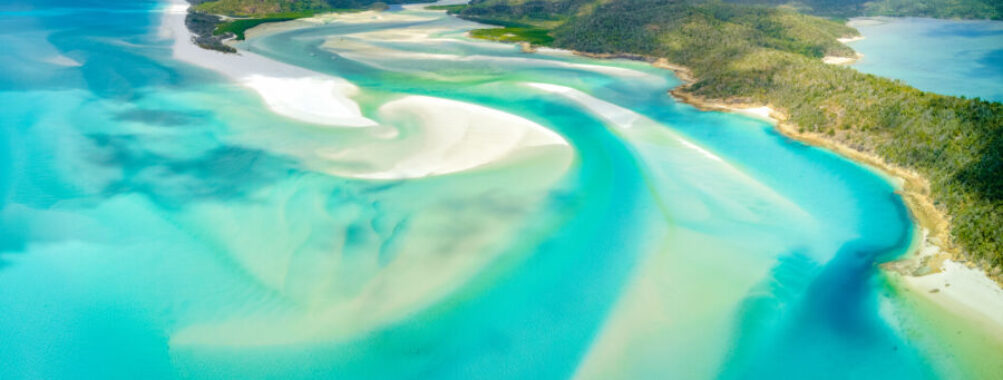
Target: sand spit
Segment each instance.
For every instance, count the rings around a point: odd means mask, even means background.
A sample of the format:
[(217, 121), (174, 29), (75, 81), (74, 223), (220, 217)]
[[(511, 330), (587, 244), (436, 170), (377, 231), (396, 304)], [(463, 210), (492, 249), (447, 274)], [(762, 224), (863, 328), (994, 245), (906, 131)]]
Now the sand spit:
[(630, 128), (641, 119), (641, 115), (629, 110), (593, 97), (580, 91), (568, 87), (542, 83), (527, 83), (529, 87), (535, 88), (546, 92), (558, 94), (565, 97), (573, 100), (581, 104), (606, 120), (621, 128)]
[[(183, 23), (188, 4), (175, 3), (165, 15), (163, 34), (175, 37), (174, 58), (223, 73), (239, 83), (256, 91), (274, 113), (312, 124), (340, 127), (373, 127), (370, 139), (347, 148), (319, 148), (312, 152), (302, 153), (321, 159), (321, 169), (331, 174), (358, 179), (393, 180), (449, 174), (481, 167), (515, 158), (542, 149), (558, 158), (556, 163), (569, 166), (574, 151), (561, 136), (538, 124), (508, 113), (468, 103), (424, 96), (410, 96), (384, 104), (378, 109), (379, 123), (362, 115), (358, 105), (349, 97), (357, 93), (358, 88), (345, 80), (268, 59), (252, 53), (226, 54), (200, 48), (190, 42), (192, 36)], [(349, 15), (348, 20), (361, 22), (373, 18), (372, 11)], [(314, 22), (296, 24), (303, 26)]]
[(368, 127), (378, 125), (373, 120), (363, 117), (357, 104), (350, 97), (358, 91), (356, 86), (340, 78), (330, 76), (271, 60), (255, 54), (243, 51), (238, 54), (228, 54), (200, 48), (191, 42), (192, 35), (184, 25), (188, 4), (180, 0), (173, 1), (164, 15), (161, 35), (174, 37), (173, 54), (176, 59), (225, 74), (236, 82), (256, 91), (273, 112), (300, 121), (321, 125), (347, 127)]

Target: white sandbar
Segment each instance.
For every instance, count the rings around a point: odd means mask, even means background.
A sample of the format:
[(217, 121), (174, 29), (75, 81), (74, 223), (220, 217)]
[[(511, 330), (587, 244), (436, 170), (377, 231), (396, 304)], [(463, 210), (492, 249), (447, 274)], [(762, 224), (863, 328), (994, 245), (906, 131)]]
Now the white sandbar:
[(192, 35), (185, 25), (185, 18), (188, 6), (183, 0), (172, 0), (171, 6), (164, 13), (162, 34), (174, 37), (173, 53), (174, 58), (227, 75), (237, 82), (257, 92), (272, 111), (280, 115), (312, 124), (347, 127), (363, 127), (376, 126), (375, 122), (363, 116), (357, 104), (350, 97), (358, 91), (357, 87), (346, 80), (275, 61), (252, 53), (242, 51), (238, 54), (227, 54), (198, 47), (191, 41)]
[(543, 126), (521, 117), (497, 110), (465, 102), (425, 96), (408, 96), (386, 103), (378, 111), (382, 120), (401, 129), (398, 137), (355, 146), (335, 151), (320, 151), (319, 155), (332, 161), (352, 164), (332, 167), (328, 171), (335, 175), (369, 179), (393, 179), (416, 178), (460, 172), (492, 164), (534, 149), (552, 147), (568, 152), (564, 156), (570, 157), (571, 149), (566, 140)]

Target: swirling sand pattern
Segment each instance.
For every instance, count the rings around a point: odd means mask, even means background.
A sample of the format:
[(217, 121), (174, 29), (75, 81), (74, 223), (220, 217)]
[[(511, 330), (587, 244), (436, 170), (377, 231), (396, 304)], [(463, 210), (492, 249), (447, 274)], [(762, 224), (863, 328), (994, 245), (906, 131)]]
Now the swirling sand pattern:
[(893, 186), (864, 167), (778, 136), (764, 120), (698, 110), (670, 99), (665, 91), (679, 83), (670, 73), (636, 62), (590, 60), (552, 51), (528, 56), (512, 46), (471, 40), (463, 32), (478, 26), (414, 6), (398, 12), (328, 16), (259, 32), (241, 45), (242, 57), (207, 58), (178, 40), (180, 7), (155, 3), (49, 0), (0, 6), (0, 37), (8, 51), (0, 62), (0, 203), (0, 378), (459, 378), (798, 378), (989, 377), (992, 364), (976, 364), (955, 352), (991, 352), (992, 343), (972, 328), (897, 291), (875, 267), (907, 249), (913, 228)]

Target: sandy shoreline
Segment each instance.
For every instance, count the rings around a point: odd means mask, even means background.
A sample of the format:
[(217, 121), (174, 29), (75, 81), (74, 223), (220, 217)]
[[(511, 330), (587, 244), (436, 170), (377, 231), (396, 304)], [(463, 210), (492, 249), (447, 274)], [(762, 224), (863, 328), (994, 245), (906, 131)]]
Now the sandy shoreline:
[[(826, 56), (822, 58), (823, 63), (829, 64), (840, 65), (848, 65), (853, 64), (860, 60), (864, 56), (858, 52), (854, 52), (854, 57)], [(841, 43), (846, 44), (865, 39), (865, 37), (861, 35), (858, 36), (837, 38), (837, 41)]]
[(853, 42), (865, 39), (865, 37), (861, 35), (859, 36), (837, 38), (837, 41), (844, 44)]
[[(529, 157), (544, 157), (559, 168), (568, 169), (575, 153), (562, 136), (541, 125), (513, 114), (471, 103), (425, 96), (409, 96), (385, 101), (374, 115), (366, 118), (353, 98), (360, 89), (345, 79), (277, 61), (243, 50), (230, 54), (201, 48), (191, 42), (192, 35), (184, 23), (189, 5), (185, 0), (171, 0), (163, 18), (161, 37), (174, 39), (173, 54), (175, 59), (218, 72), (257, 93), (271, 111), (282, 116), (315, 125), (339, 128), (362, 128), (364, 135), (351, 145), (341, 146), (334, 140), (329, 145), (322, 142), (314, 149), (294, 149), (285, 153), (303, 158), (319, 171), (342, 177), (373, 180), (393, 180), (428, 177), (475, 170)], [(254, 34), (259, 35), (333, 21), (353, 23), (400, 21), (401, 16), (410, 20), (425, 20), (413, 16), (360, 12), (347, 14), (325, 14), (312, 19), (272, 24)], [(410, 38), (405, 31), (395, 37)]]
[(658, 59), (651, 62), (655, 66), (673, 71), (685, 83), (670, 91), (675, 98), (703, 110), (731, 112), (767, 119), (775, 124), (777, 130), (783, 135), (810, 145), (827, 149), (856, 162), (866, 165), (900, 183), (900, 194), (920, 228), (913, 245), (903, 259), (881, 265), (883, 269), (901, 276), (906, 287), (950, 311), (976, 322), (990, 325), (999, 332), (1003, 330), (1003, 288), (983, 270), (966, 261), (950, 236), (950, 218), (941, 210), (937, 208), (931, 200), (929, 182), (915, 171), (893, 165), (877, 155), (860, 151), (818, 133), (803, 132), (794, 123), (789, 122), (786, 114), (768, 105), (706, 99), (686, 92), (686, 88), (696, 80), (689, 68), (669, 63), (666, 59)]
[(822, 58), (823, 63), (829, 64), (840, 65), (849, 65), (855, 63), (861, 59), (863, 55), (859, 53), (855, 53), (854, 57), (827, 56)]
[[(930, 199), (929, 183), (917, 173), (888, 163), (876, 155), (859, 151), (819, 134), (800, 131), (783, 113), (768, 105), (706, 99), (686, 92), (686, 88), (696, 80), (689, 68), (672, 64), (666, 60), (629, 55), (596, 55), (574, 52), (579, 55), (601, 58), (622, 58), (647, 60), (657, 67), (671, 70), (685, 83), (670, 91), (673, 96), (700, 109), (739, 113), (773, 122), (780, 133), (802, 142), (827, 149), (901, 181), (900, 193), (924, 234), (904, 260), (884, 265), (884, 269), (894, 271), (911, 278), (903, 283), (929, 297), (952, 298), (952, 302), (1003, 327), (1003, 316), (996, 315), (1003, 304), (1003, 291), (982, 272), (975, 270), (964, 270), (959, 249), (950, 241), (949, 219)], [(184, 12), (188, 4), (182, 0), (172, 0), (171, 12), (166, 16), (165, 26), (176, 37), (175, 52), (176, 58), (222, 72), (258, 92), (270, 108), (277, 113), (304, 121), (330, 125), (363, 127), (376, 126), (376, 122), (362, 116), (357, 104), (349, 98), (357, 89), (350, 83), (339, 78), (326, 76), (245, 52), (240, 55), (228, 55), (199, 48), (186, 40), (190, 34), (184, 24)], [(469, 141), (455, 137), (472, 132), (468, 129), (453, 132), (427, 130), (441, 142), (436, 150), (444, 152), (464, 148), (459, 156), (441, 154), (429, 155), (416, 152), (395, 162), (367, 162), (365, 166), (373, 169), (335, 174), (374, 179), (412, 178), (466, 170), (503, 159), (512, 153), (536, 146), (569, 146), (561, 137), (534, 123), (515, 122), (509, 115), (503, 113), (491, 118), (503, 123), (520, 125), (518, 136), (513, 135), (511, 144), (501, 151), (492, 151), (489, 157), (479, 157), (477, 152), (486, 152), (482, 144), (469, 145)], [(406, 98), (383, 109), (384, 116), (405, 115), (405, 119), (420, 120), (436, 125), (454, 121), (441, 119), (450, 115), (432, 111), (427, 107), (451, 109), (447, 114), (463, 118), (461, 125), (471, 125), (469, 112), (478, 111), (470, 104), (421, 98)], [(368, 156), (363, 152), (325, 151), (323, 156), (358, 163)], [(968, 285), (945, 291), (930, 293), (931, 282), (939, 278)], [(489, 128), (474, 135), (493, 136), (505, 129)], [(459, 163), (481, 158), (480, 164), (472, 166)]]
[(343, 79), (318, 73), (298, 67), (274, 61), (252, 53), (242, 51), (236, 55), (201, 48), (190, 41), (193, 35), (184, 23), (189, 3), (183, 0), (170, 0), (170, 5), (163, 17), (161, 36), (174, 38), (173, 55), (175, 59), (224, 74), (236, 82), (257, 92), (267, 106), (275, 113), (304, 122), (320, 125), (344, 127), (373, 127), (377, 123), (362, 116), (359, 106), (351, 97), (358, 91), (357, 87)]

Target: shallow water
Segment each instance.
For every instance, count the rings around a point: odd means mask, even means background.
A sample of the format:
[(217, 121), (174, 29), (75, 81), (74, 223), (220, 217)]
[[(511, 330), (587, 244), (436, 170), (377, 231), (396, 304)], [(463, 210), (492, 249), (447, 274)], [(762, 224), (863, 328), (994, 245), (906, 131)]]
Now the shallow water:
[(851, 20), (850, 25), (858, 29), (865, 38), (848, 44), (864, 56), (851, 67), (864, 72), (901, 80), (919, 89), (949, 95), (975, 97), (995, 101), (1003, 101), (1003, 21), (944, 20), (917, 18), (867, 18)]
[[(669, 73), (638, 62), (589, 60), (557, 53), (523, 54), (513, 46), (469, 40), (462, 33), (477, 26), (434, 12), (407, 10), (385, 14), (381, 22), (356, 20), (276, 32), (247, 41), (240, 47), (277, 60), (346, 79), (361, 88), (354, 97), (364, 114), (399, 133), (388, 139), (366, 129), (310, 125), (271, 113), (256, 94), (216, 74), (172, 59), (171, 41), (160, 34), (161, 7), (154, 3), (53, 0), (0, 6), (0, 36), (10, 52), (0, 59), (0, 168), (0, 378), (570, 378), (847, 378), (991, 378), (992, 374), (950, 354), (964, 348), (978, 352), (984, 343), (945, 344), (944, 336), (980, 334), (902, 295), (875, 267), (906, 250), (915, 232), (894, 187), (873, 172), (827, 152), (786, 139), (765, 122), (729, 114), (699, 111), (671, 99), (665, 92), (680, 82)], [(394, 151), (420, 148), (430, 133), (412, 125), (421, 121), (381, 113), (380, 107), (407, 94), (451, 99), (511, 113), (555, 131), (570, 143), (571, 161), (547, 151), (521, 155), (470, 170), (418, 179), (366, 180), (343, 174), (350, 164), (323, 152), (360, 145), (374, 148), (368, 163), (395, 161)]]

